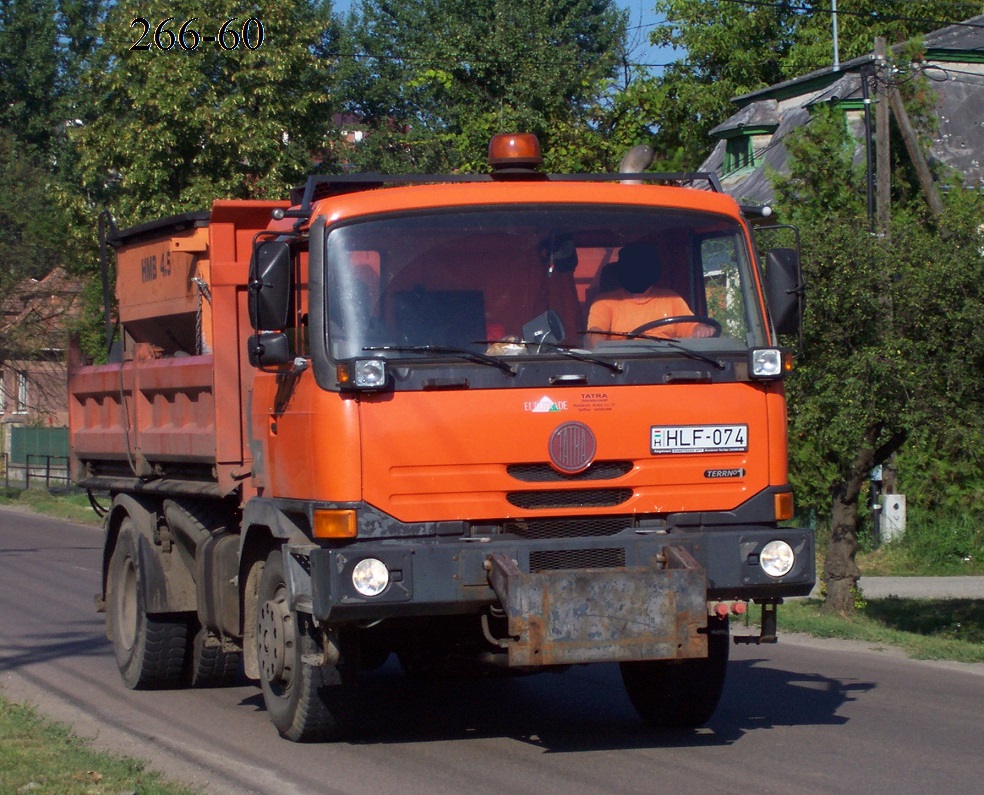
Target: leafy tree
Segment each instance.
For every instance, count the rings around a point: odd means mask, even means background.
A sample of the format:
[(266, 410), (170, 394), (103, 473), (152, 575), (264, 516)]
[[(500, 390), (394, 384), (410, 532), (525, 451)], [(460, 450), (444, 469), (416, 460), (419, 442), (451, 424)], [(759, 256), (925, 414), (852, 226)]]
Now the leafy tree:
[(351, 156), (357, 167), (391, 170), (437, 171), (482, 169), (487, 142), (494, 133), (522, 130), (538, 134), (550, 168), (571, 167), (600, 158), (601, 138), (591, 126), (599, 98), (617, 69), (617, 57), (625, 38), (625, 15), (609, 0), (547, 0), (535, 3), (500, 0), (479, 4), (461, 0), (363, 0), (360, 16), (352, 19), (348, 44), (352, 58), (345, 66), (344, 106), (373, 133)]
[[(81, 78), (80, 123), (71, 130), (88, 207), (110, 206), (123, 225), (184, 210), (205, 208), (216, 198), (284, 197), (287, 187), (304, 178), (315, 158), (330, 158), (326, 137), (331, 123), (332, 62), (328, 57), (333, 45), (334, 27), (327, 5), (301, 0), (256, 3), (247, 10), (230, 11), (228, 5), (213, 0), (164, 2), (157, 0), (139, 4), (114, 4), (99, 29), (100, 42)], [(255, 24), (250, 31), (252, 47), (244, 46), (242, 27), (251, 17), (263, 24), (262, 44)], [(132, 21), (139, 17), (148, 21), (149, 34), (140, 40), (144, 25)], [(195, 37), (218, 36), (224, 30), (222, 41), (209, 42)], [(142, 52), (132, 48), (139, 42), (151, 48)]]
[(0, 0), (0, 293), (4, 310), (0, 325), (0, 360), (10, 363), (30, 360), (31, 394), (47, 394), (59, 380), (39, 375), (54, 349), (63, 348), (64, 326), (70, 322), (77, 283), (58, 269), (75, 270), (83, 260), (74, 235), (65, 232), (74, 228), (66, 208), (71, 205), (73, 162), (66, 145), (65, 131), (74, 117), (76, 77), (95, 45), (95, 21), (101, 16), (104, 3), (87, 0)]
[(683, 148), (687, 168), (697, 168), (713, 145), (708, 135), (709, 130), (733, 113), (732, 97), (778, 82), (782, 78), (781, 63), (791, 49), (800, 14), (788, 3), (772, 3), (750, 6), (725, 0), (656, 0), (656, 11), (667, 18), (667, 24), (656, 29), (651, 36), (653, 45), (682, 48), (683, 56), (666, 68), (661, 76), (652, 80), (649, 96), (649, 109), (659, 128), (656, 144), (657, 151), (670, 151), (678, 147)]
[(829, 505), (831, 540), (825, 563), (828, 609), (847, 614), (854, 606), (852, 591), (859, 575), (856, 563), (858, 502), (871, 470), (901, 448), (910, 435), (930, 436), (952, 448), (972, 449), (982, 441), (981, 324), (984, 274), (979, 225), (982, 198), (955, 185), (948, 194), (945, 215), (934, 224), (928, 218), (921, 198), (894, 206), (890, 239), (870, 236), (857, 173), (852, 161), (854, 146), (838, 109), (817, 110), (812, 122), (787, 142), (792, 156), (789, 177), (776, 179), (781, 214), (802, 230), (805, 276), (810, 288), (805, 330), (806, 356), (789, 380), (792, 477), (800, 499), (813, 506)]
[(55, 19), (57, 4), (52, 0), (3, 0), (0, 4), (0, 126), (16, 133), (21, 142), (41, 151), (47, 151), (59, 120), (51, 115), (58, 101), (58, 61), (56, 57), (58, 31)]
[(95, 0), (0, 0), (0, 125), (38, 156), (48, 161), (43, 164), (53, 171), (64, 172), (63, 149), (65, 124), (74, 118), (73, 108), (78, 75), (95, 46), (96, 24), (103, 14), (106, 3)]
[(17, 139), (8, 133), (0, 136), (0, 262), (3, 266), (0, 270), (0, 290), (5, 290), (13, 282), (29, 277), (40, 278), (62, 263), (62, 233), (64, 215), (51, 200), (50, 186), (53, 179), (33, 158), (29, 149), (23, 147)]
[[(32, 155), (31, 150), (9, 133), (0, 133), (0, 370), (11, 367), (16, 368), (24, 361), (49, 361), (51, 349), (62, 347), (61, 334), (52, 324), (70, 305), (70, 301), (49, 298), (39, 292), (44, 288), (34, 281), (49, 275), (66, 261), (64, 233), (67, 217), (52, 197), (53, 175), (42, 167)], [(31, 369), (32, 393), (42, 390), (46, 396), (58, 382), (38, 375), (46, 366), (37, 365)], [(60, 271), (61, 276), (46, 283), (66, 286)]]

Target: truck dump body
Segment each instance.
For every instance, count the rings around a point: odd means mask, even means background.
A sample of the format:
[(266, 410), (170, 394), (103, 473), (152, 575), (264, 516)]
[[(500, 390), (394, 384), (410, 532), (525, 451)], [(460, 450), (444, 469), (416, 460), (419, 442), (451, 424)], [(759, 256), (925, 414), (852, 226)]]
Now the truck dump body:
[(95, 486), (114, 478), (134, 479), (153, 474), (155, 464), (182, 464), (183, 471), (200, 470), (204, 492), (217, 494), (217, 484), (211, 484), (205, 474), (214, 470), (217, 460), (217, 428), (214, 398), (214, 357), (210, 354), (171, 360), (154, 358), (152, 350), (142, 346), (126, 368), (110, 365), (75, 369), (71, 376), (72, 447), (75, 457), (88, 463), (88, 472), (77, 475), (79, 483)]
[[(298, 741), (335, 735), (346, 723), (332, 694), (394, 651), (410, 672), (462, 661), (530, 670), (590, 662), (620, 662), (629, 696), (646, 720), (662, 725), (697, 725), (711, 716), (724, 680), (729, 635), (727, 613), (763, 603), (762, 642), (775, 640), (775, 604), (813, 588), (813, 539), (808, 530), (783, 526), (793, 513), (787, 473), (783, 365), (748, 224), (732, 199), (706, 191), (510, 174), (509, 178), (436, 178), (394, 187), (377, 175), (313, 179), (300, 206), (271, 202), (216, 202), (210, 210), (135, 227), (117, 235), (119, 316), (124, 333), (122, 362), (84, 367), (76, 351), (70, 370), (71, 437), (76, 478), (82, 486), (111, 491), (101, 598), (122, 675), (131, 688), (216, 681), (241, 661), (248, 676), (259, 679), (270, 716), (284, 736)], [(772, 311), (787, 316), (797, 287), (798, 261), (788, 252), (769, 260)], [(174, 645), (166, 654), (145, 642), (150, 632)], [(653, 693), (687, 693), (669, 704)]]
[[(243, 387), (252, 375), (238, 342), (253, 235), (269, 226), (270, 212), (286, 202), (216, 202), (211, 212), (185, 214), (124, 230), (111, 241), (116, 249), (118, 318), (127, 336), (123, 363), (85, 367), (77, 350), (71, 358), (69, 376), (70, 439), (77, 483), (96, 488), (223, 496), (239, 488), (249, 467), (243, 439)], [(226, 336), (233, 344), (214, 345), (215, 338)]]

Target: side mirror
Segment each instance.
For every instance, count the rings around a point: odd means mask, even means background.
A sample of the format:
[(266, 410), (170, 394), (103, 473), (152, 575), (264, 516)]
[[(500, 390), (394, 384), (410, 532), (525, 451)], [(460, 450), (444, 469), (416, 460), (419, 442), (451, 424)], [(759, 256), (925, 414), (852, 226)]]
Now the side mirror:
[(766, 296), (777, 334), (796, 334), (800, 331), (802, 316), (804, 284), (803, 286), (798, 250), (790, 248), (776, 248), (768, 251), (766, 259)]
[(251, 326), (257, 330), (282, 330), (288, 327), (292, 284), (292, 262), (290, 246), (287, 242), (268, 240), (255, 245), (250, 267), (248, 286), (248, 309)]
[(283, 364), (292, 360), (288, 338), (287, 334), (281, 331), (260, 331), (255, 335), (251, 335), (247, 341), (247, 349), (249, 364), (254, 367), (273, 366)]

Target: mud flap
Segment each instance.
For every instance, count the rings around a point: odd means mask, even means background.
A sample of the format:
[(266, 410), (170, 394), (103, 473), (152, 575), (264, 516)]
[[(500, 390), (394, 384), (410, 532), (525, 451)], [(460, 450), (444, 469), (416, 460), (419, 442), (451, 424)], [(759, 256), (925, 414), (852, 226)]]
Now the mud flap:
[(666, 548), (667, 568), (579, 569), (523, 573), (510, 558), (497, 553), (489, 556), (489, 580), (507, 615), (510, 640), (506, 645), (509, 665), (527, 667), (603, 662), (707, 657), (707, 637), (697, 630), (707, 626), (706, 575), (693, 558), (680, 548)]

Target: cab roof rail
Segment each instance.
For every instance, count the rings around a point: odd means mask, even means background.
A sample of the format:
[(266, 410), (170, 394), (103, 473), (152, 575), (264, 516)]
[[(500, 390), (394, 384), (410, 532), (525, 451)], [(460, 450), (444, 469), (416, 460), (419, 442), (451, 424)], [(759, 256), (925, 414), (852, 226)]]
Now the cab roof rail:
[(707, 186), (702, 189), (718, 193), (724, 193), (716, 173), (710, 172), (661, 172), (578, 174), (549, 174), (523, 169), (514, 169), (496, 173), (439, 175), (421, 174), (399, 174), (363, 173), (340, 175), (311, 175), (304, 186), (292, 189), (290, 195), (291, 204), (301, 209), (287, 214), (309, 215), (312, 204), (320, 199), (378, 188), (407, 185), (466, 183), (501, 181), (615, 182), (635, 181), (657, 184), (695, 187), (694, 183), (705, 182)]

